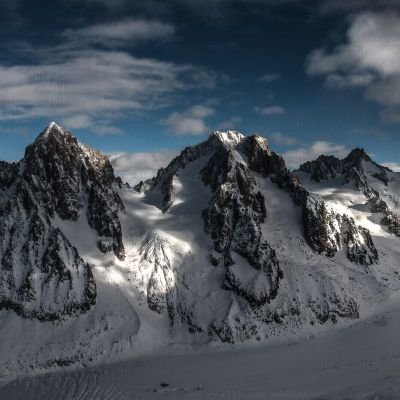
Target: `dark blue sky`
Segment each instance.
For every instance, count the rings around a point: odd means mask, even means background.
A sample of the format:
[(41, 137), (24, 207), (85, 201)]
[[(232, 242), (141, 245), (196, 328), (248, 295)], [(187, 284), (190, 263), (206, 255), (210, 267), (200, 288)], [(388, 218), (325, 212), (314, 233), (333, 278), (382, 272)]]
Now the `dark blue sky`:
[(340, 155), (356, 146), (363, 146), (381, 162), (399, 162), (400, 87), (399, 34), (400, 19), (395, 1), (341, 0), (304, 1), (288, 0), (218, 0), (188, 1), (69, 0), (37, 1), (19, 0), (0, 5), (0, 159), (13, 160), (20, 158), (26, 145), (52, 120), (73, 131), (82, 141), (109, 153), (129, 153), (177, 149), (203, 140), (212, 129), (236, 129), (246, 134), (259, 133), (270, 138), (272, 149), (285, 154), (292, 165), (321, 151)]

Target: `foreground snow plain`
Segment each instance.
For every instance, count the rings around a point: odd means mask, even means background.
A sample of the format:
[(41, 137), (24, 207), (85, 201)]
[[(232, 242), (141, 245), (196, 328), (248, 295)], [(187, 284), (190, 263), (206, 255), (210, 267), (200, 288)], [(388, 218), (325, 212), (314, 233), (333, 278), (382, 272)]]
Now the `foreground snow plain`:
[(261, 347), (249, 347), (236, 350), (227, 345), (217, 349), (210, 347), (200, 352), (183, 348), (165, 348), (162, 355), (140, 357), (103, 366), (18, 379), (8, 383), (3, 382), (0, 392), (0, 399), (42, 399), (86, 399), (180, 399), (258, 399), (283, 400), (296, 399), (343, 400), (347, 399), (362, 400), (392, 400), (400, 398), (400, 348), (398, 338), (400, 330), (400, 303), (398, 298), (378, 314), (344, 329), (320, 336)]

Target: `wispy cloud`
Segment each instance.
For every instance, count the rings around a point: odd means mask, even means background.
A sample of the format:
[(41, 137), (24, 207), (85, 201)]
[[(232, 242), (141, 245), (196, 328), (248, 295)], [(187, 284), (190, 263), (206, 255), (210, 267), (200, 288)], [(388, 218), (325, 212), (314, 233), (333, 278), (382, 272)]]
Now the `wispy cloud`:
[(307, 147), (303, 147), (285, 152), (282, 155), (286, 162), (289, 168), (297, 168), (303, 163), (307, 161), (311, 161), (315, 159), (321, 155), (331, 155), (335, 156), (339, 158), (344, 158), (350, 151), (346, 146), (325, 141), (315, 141), (311, 146)]
[(400, 163), (392, 162), (385, 162), (387, 163), (383, 163), (382, 165), (387, 167), (393, 171), (398, 172), (400, 172)]
[(273, 82), (279, 79), (280, 79), (280, 75), (275, 73), (271, 73), (260, 76), (257, 80), (258, 82), (262, 82), (269, 83)]
[(242, 121), (243, 120), (239, 117), (235, 116), (236, 117), (231, 117), (230, 119), (223, 121), (218, 124), (217, 124), (216, 128), (222, 130), (231, 130), (235, 129), (239, 126)]
[(286, 110), (282, 107), (278, 105), (271, 105), (273, 106), (261, 107), (255, 107), (255, 111), (260, 114), (266, 116), (282, 115), (286, 113)]
[(174, 112), (162, 123), (169, 127), (168, 128), (171, 133), (178, 136), (185, 135), (202, 135), (208, 132), (211, 129), (207, 126), (206, 119), (215, 114), (215, 109), (211, 107), (202, 105), (196, 105), (187, 109), (183, 112)]
[[(154, 59), (137, 57), (123, 48), (123, 44), (131, 47), (136, 41), (151, 40), (161, 40), (174, 34), (175, 30), (172, 25), (161, 22), (129, 19), (111, 24), (95, 25), (77, 29), (64, 31), (61, 35), (60, 42), (52, 47), (36, 48), (26, 43), (22, 46), (14, 49), (37, 59), (30, 63), (14, 65), (0, 65), (0, 121), (25, 120), (40, 117), (60, 120), (67, 128), (88, 129), (99, 135), (120, 133), (114, 122), (128, 116), (141, 114), (169, 106), (175, 105), (179, 96), (192, 90), (214, 88), (220, 76), (214, 72), (189, 64), (182, 64)], [(110, 47), (111, 43), (118, 44), (118, 51), (114, 46)]]
[(281, 145), (286, 146), (290, 146), (294, 145), (298, 143), (298, 139), (294, 137), (282, 134), (281, 132), (275, 132), (267, 136), (272, 142)]
[(93, 43), (113, 46), (125, 44), (128, 40), (131, 45), (139, 42), (158, 39), (165, 39), (174, 35), (175, 31), (175, 27), (170, 24), (155, 20), (131, 19), (125, 19), (127, 20), (108, 22), (110, 23), (89, 26), (78, 29), (67, 29), (61, 35), (72, 44), (74, 43), (80, 47), (84, 43)]
[(132, 185), (136, 184), (142, 180), (150, 179), (156, 175), (159, 168), (166, 167), (173, 158), (179, 154), (178, 151), (172, 150), (160, 150), (162, 151), (150, 152), (126, 153), (125, 152), (117, 153), (111, 153), (108, 155), (111, 163), (117, 176), (121, 176), (122, 179)]
[(325, 76), (327, 86), (340, 88), (353, 87), (364, 87), (366, 97), (375, 101), (383, 106), (382, 118), (386, 121), (395, 122), (400, 122), (400, 56), (400, 14), (393, 12), (364, 12), (356, 16), (352, 21), (347, 33), (347, 41), (330, 51), (326, 49), (316, 49), (308, 56), (306, 64), (308, 74)]

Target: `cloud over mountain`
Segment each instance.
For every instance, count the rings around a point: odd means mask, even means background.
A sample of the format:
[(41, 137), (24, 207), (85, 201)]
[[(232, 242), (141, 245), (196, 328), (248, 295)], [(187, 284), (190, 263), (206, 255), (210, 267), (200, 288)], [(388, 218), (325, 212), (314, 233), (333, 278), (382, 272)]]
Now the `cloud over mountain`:
[(365, 87), (365, 96), (383, 106), (382, 117), (385, 121), (394, 122), (400, 122), (400, 60), (398, 56), (400, 52), (400, 14), (393, 12), (386, 11), (382, 12), (364, 12), (357, 15), (352, 21), (347, 33), (347, 41), (331, 50), (324, 48), (316, 49), (307, 58), (307, 73), (313, 76), (317, 75), (325, 77), (327, 86), (338, 88), (355, 87)]

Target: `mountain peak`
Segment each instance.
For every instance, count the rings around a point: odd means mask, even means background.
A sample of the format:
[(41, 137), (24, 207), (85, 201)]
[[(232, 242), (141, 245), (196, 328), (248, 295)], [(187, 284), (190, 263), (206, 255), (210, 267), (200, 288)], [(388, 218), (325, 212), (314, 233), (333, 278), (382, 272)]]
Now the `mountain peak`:
[(54, 121), (53, 121), (49, 123), (49, 124), (39, 135), (36, 139), (35, 142), (41, 141), (46, 141), (50, 138), (54, 138), (57, 137), (59, 138), (67, 136), (72, 137), (74, 136), (67, 130), (66, 130), (59, 125)]
[(371, 161), (371, 159), (368, 154), (367, 154), (363, 148), (359, 148), (357, 147), (351, 151), (343, 161), (346, 162), (368, 161)]
[(234, 147), (235, 146), (239, 144), (245, 137), (246, 136), (237, 131), (227, 130), (229, 131), (215, 131), (211, 133), (210, 137), (215, 137), (224, 144), (226, 144)]
[(66, 131), (61, 127), (54, 121), (53, 121), (51, 122), (50, 122), (46, 129), (38, 136), (43, 139), (45, 139), (47, 138), (51, 135), (55, 133), (60, 133), (62, 134)]
[(55, 128), (59, 130), (63, 130), (62, 129), (55, 121), (51, 121), (53, 122), (50, 122), (47, 129), (50, 129)]

